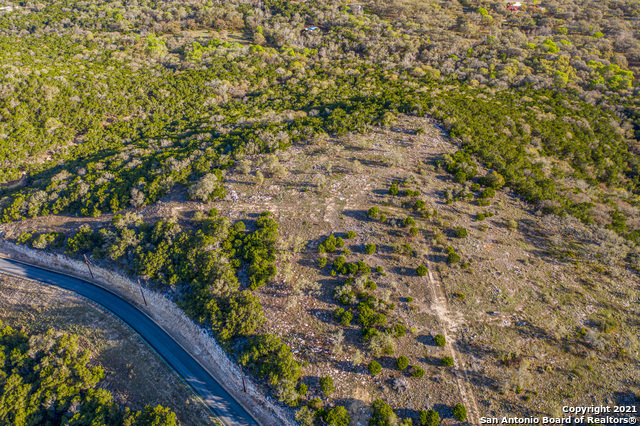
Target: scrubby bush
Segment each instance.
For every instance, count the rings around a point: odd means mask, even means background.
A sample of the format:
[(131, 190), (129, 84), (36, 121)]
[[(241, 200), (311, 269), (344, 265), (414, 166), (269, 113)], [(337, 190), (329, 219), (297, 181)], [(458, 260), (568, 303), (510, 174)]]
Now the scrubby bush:
[(355, 232), (353, 231), (348, 231), (346, 237), (348, 239), (352, 239), (356, 237), (357, 236)]
[(372, 416), (369, 421), (369, 426), (386, 426), (397, 425), (399, 420), (397, 416), (392, 409), (387, 403), (380, 399), (373, 402), (373, 412)]
[(441, 361), (442, 361), (442, 364), (446, 367), (453, 367), (454, 363), (454, 361), (452, 357), (448, 356), (444, 356)]
[(188, 192), (189, 199), (207, 202), (215, 198), (222, 198), (225, 196), (226, 192), (222, 184), (222, 175), (220, 170), (216, 170), (214, 173), (210, 173), (203, 176), (195, 183), (190, 186)]
[(341, 406), (337, 406), (328, 411), (327, 415), (324, 418), (324, 424), (331, 426), (349, 426), (350, 422), (350, 416), (347, 411), (345, 407)]
[(495, 191), (493, 188), (489, 187), (484, 190), (481, 195), (481, 198), (486, 199), (494, 198), (495, 196)]
[(461, 260), (461, 258), (457, 253), (453, 252), (451, 253), (449, 253), (446, 260), (448, 264), (455, 264), (460, 262)]
[(347, 311), (341, 316), (340, 320), (342, 325), (347, 326), (351, 325), (351, 323), (353, 319), (353, 314), (350, 312), (352, 311)]
[(423, 426), (438, 426), (440, 423), (440, 418), (439, 413), (432, 409), (427, 410), (422, 410), (420, 413), (420, 424)]
[(319, 257), (317, 261), (317, 264), (319, 268), (323, 268), (327, 265), (328, 261), (329, 260), (325, 257)]
[(393, 333), (394, 337), (399, 338), (404, 337), (406, 334), (406, 327), (402, 324), (395, 324), (393, 328)]
[(380, 214), (379, 208), (374, 206), (369, 209), (367, 213), (367, 217), (372, 218), (370, 219), (375, 219), (379, 218)]
[(466, 421), (467, 417), (467, 410), (465, 406), (461, 404), (456, 404), (453, 409), (453, 414), (456, 419), (462, 422)]
[(396, 367), (401, 371), (406, 369), (409, 365), (409, 361), (407, 357), (405, 356), (401, 356), (396, 359)]
[(419, 366), (414, 366), (413, 365), (412, 370), (413, 368), (412, 377), (419, 378), (423, 377), (425, 375), (425, 371)]
[(459, 238), (466, 238), (468, 234), (467, 229), (461, 226), (457, 227), (456, 227), (454, 232), (456, 237)]
[(427, 275), (428, 273), (428, 268), (424, 265), (419, 265), (416, 269), (416, 273), (418, 276), (423, 277)]
[(377, 361), (373, 360), (368, 364), (368, 369), (370, 373), (371, 374), (375, 376), (376, 375), (377, 375), (382, 372), (382, 367)]
[(308, 385), (302, 382), (300, 383), (299, 383), (297, 391), (300, 396), (306, 396), (308, 392)]
[(398, 184), (394, 182), (390, 187), (389, 190), (389, 194), (395, 196), (399, 194), (399, 189)]
[(437, 346), (444, 347), (446, 344), (446, 340), (445, 336), (441, 334), (437, 334), (434, 339)]
[(335, 388), (333, 380), (330, 376), (325, 376), (320, 379), (320, 387), (323, 394), (327, 397), (331, 396), (334, 392)]
[(405, 227), (411, 227), (415, 225), (416, 224), (415, 220), (411, 217), (406, 217), (402, 222)]
[(372, 244), (369, 244), (365, 245), (364, 252), (366, 254), (371, 255), (375, 253), (376, 251), (376, 245), (371, 243)]

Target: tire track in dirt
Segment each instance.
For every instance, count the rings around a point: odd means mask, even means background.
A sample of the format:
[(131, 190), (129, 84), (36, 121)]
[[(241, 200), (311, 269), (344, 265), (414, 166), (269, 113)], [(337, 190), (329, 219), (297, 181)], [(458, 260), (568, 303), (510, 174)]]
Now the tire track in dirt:
[(431, 310), (435, 313), (439, 320), (444, 326), (442, 332), (448, 344), (445, 349), (453, 359), (456, 370), (454, 374), (460, 395), (468, 412), (467, 421), (473, 424), (480, 424), (479, 417), (479, 411), (472, 387), (467, 376), (466, 369), (467, 366), (462, 362), (463, 358), (460, 354), (458, 347), (457, 341), (449, 335), (448, 330), (457, 330), (463, 318), (456, 315), (456, 319), (452, 319), (449, 310), (448, 303), (442, 282), (439, 278), (435, 278), (432, 269), (434, 262), (430, 259), (428, 267), (428, 272), (427, 276), (429, 281), (432, 293), (431, 304)]

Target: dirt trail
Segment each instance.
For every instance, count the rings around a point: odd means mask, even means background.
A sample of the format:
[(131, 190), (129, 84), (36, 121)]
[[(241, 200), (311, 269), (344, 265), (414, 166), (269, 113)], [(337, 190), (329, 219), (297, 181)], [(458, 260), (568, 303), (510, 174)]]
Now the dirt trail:
[(468, 417), (467, 421), (472, 424), (480, 424), (479, 417), (479, 411), (472, 387), (467, 376), (467, 368), (471, 368), (471, 366), (466, 366), (463, 361), (464, 359), (460, 354), (457, 341), (449, 333), (449, 331), (455, 332), (458, 328), (463, 320), (462, 315), (457, 315), (453, 318), (448, 307), (448, 302), (444, 290), (442, 281), (436, 275), (435, 279), (431, 269), (436, 265), (430, 260), (428, 267), (428, 279), (432, 290), (431, 309), (437, 316), (439, 320), (443, 325), (442, 333), (446, 339), (447, 344), (445, 349), (454, 360), (454, 364), (456, 369), (454, 375), (464, 405), (467, 409), (468, 413)]

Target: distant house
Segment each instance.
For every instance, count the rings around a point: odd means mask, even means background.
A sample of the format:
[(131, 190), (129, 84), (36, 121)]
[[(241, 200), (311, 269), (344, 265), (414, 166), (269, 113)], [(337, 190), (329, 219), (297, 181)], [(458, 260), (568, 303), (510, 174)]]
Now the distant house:
[(507, 3), (507, 10), (511, 11), (516, 12), (519, 10), (522, 5), (520, 2), (515, 2), (517, 3)]

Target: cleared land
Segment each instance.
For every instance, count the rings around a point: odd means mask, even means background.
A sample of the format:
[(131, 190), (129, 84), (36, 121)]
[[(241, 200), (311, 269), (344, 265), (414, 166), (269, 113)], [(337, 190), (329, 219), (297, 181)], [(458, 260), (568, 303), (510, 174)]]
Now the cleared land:
[[(389, 130), (378, 129), (365, 136), (353, 135), (296, 146), (278, 155), (253, 156), (226, 176), (227, 200), (208, 204), (187, 202), (184, 190), (174, 191), (159, 202), (140, 211), (147, 220), (176, 216), (187, 226), (195, 211), (216, 207), (233, 220), (251, 220), (260, 211), (271, 210), (280, 225), (281, 243), (278, 280), (257, 291), (268, 320), (263, 330), (281, 335), (304, 364), (304, 380), (310, 387), (308, 398), (321, 397), (319, 378), (330, 375), (337, 386), (330, 403), (345, 405), (360, 424), (367, 421), (372, 401), (382, 397), (403, 417), (417, 418), (418, 411), (429, 407), (439, 411), (445, 425), (457, 423), (450, 410), (456, 403), (464, 403), (471, 417), (513, 415), (525, 416), (558, 415), (562, 405), (633, 404), (638, 388), (638, 275), (624, 263), (625, 244), (615, 233), (587, 226), (574, 219), (542, 215), (504, 187), (483, 206), (478, 191), (454, 181), (452, 176), (436, 166), (436, 162), (457, 149), (439, 128), (426, 120), (402, 119)], [(318, 247), (331, 232), (344, 237), (348, 230), (358, 235), (346, 241), (348, 263), (363, 260), (372, 268), (381, 266), (385, 272), (370, 275), (377, 284), (374, 295), (397, 306), (388, 314), (387, 325), (404, 324), (408, 334), (393, 340), (393, 353), (374, 354), (362, 338), (360, 325), (343, 326), (332, 314), (339, 305), (333, 293), (345, 278), (331, 275), (329, 267), (317, 268)], [(98, 225), (111, 217), (104, 214), (98, 221), (57, 216), (4, 225), (8, 238), (29, 230), (69, 232), (83, 222)], [(395, 369), (396, 357), (402, 355), (427, 372), (423, 378)], [(388, 194), (391, 183), (400, 182), (400, 191), (419, 190), (420, 196), (395, 196)], [(369, 375), (366, 364), (375, 358), (383, 367), (381, 375)], [(385, 222), (368, 218), (366, 212), (375, 205), (387, 218)], [(446, 248), (450, 246), (462, 257), (460, 263), (448, 265)], [(414, 237), (402, 221), (411, 216), (419, 231)], [(416, 268), (422, 263), (430, 269), (427, 277), (417, 277)], [(448, 336), (445, 348), (434, 344), (437, 333)], [(365, 243), (378, 246), (375, 255), (363, 254)], [(454, 358), (454, 366), (448, 369), (442, 362), (444, 355)], [(456, 237), (456, 228), (465, 228), (467, 237)], [(343, 250), (327, 255), (330, 264)], [(419, 198), (426, 203), (422, 210), (414, 207)], [(402, 253), (403, 244), (411, 245), (411, 253)], [(488, 172), (480, 167), (479, 176)]]

